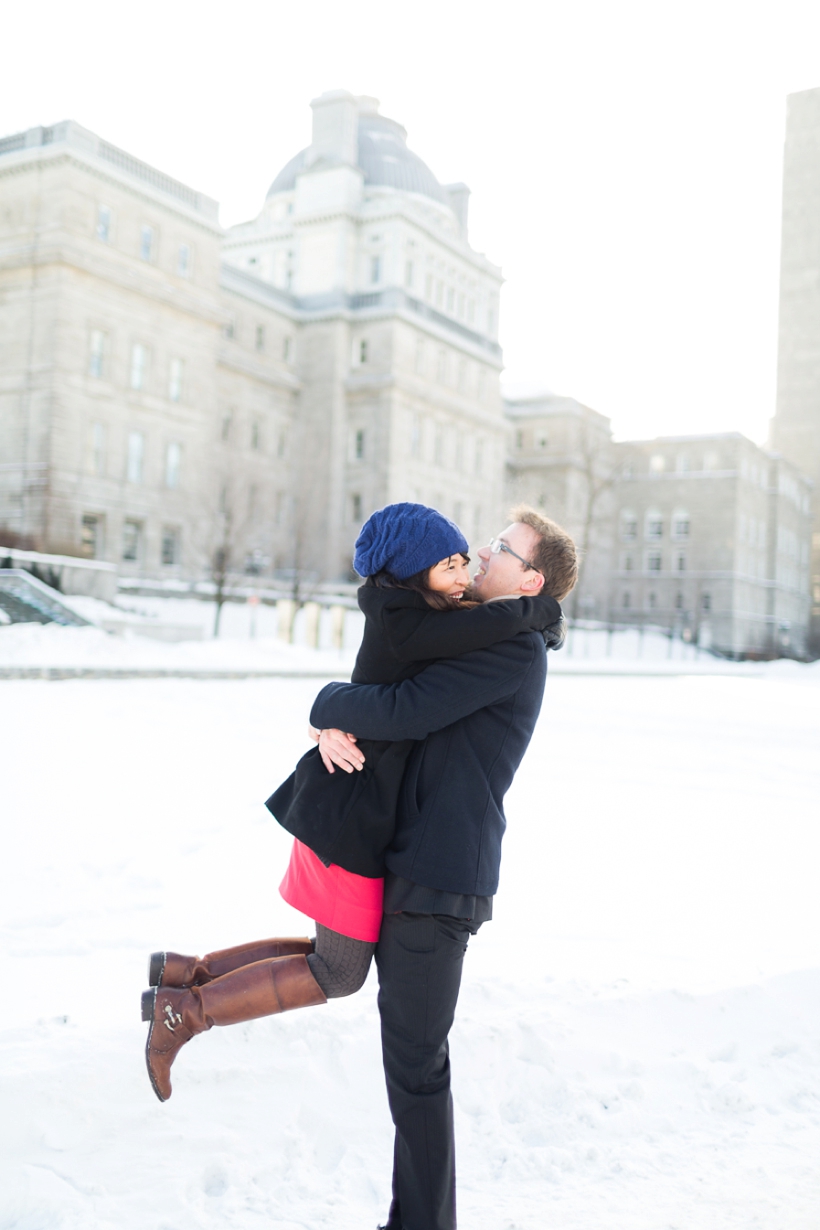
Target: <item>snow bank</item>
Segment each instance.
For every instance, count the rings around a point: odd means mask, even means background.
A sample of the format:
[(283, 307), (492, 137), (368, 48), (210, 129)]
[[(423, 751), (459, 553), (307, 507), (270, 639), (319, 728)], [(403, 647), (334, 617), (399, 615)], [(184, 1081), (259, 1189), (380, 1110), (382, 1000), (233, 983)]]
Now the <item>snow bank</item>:
[[(452, 1047), (459, 1155), (460, 1223), (467, 1230), (750, 1230), (816, 1230), (820, 1205), (816, 1160), (820, 1146), (820, 907), (816, 890), (819, 699), (814, 688), (775, 678), (554, 678), (533, 744), (508, 800), (509, 825), (496, 916), (471, 944)], [(315, 683), (283, 679), (239, 682), (153, 681), (0, 684), (6, 842), (0, 908), (5, 990), (1, 1038), (0, 1228), (4, 1230), (363, 1229), (385, 1218), (389, 1195), (391, 1133), (380, 1068), (374, 981), (349, 1001), (210, 1033), (185, 1049), (174, 1068), (174, 1097), (158, 1104), (144, 1072), (139, 1007), (147, 953), (157, 947), (201, 951), (269, 933), (303, 933), (309, 925), (276, 895), (289, 841), (260, 804), (305, 747), (304, 725)]]

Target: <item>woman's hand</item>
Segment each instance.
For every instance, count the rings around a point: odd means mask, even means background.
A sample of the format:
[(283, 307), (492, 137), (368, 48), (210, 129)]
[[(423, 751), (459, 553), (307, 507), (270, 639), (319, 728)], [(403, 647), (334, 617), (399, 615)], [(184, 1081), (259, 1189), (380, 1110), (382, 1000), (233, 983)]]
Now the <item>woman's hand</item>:
[(320, 754), (324, 765), (329, 773), (334, 773), (334, 765), (349, 773), (362, 770), (365, 758), (358, 748), (356, 737), (337, 729), (330, 729), (319, 731), (310, 728), (311, 738), (318, 742)]

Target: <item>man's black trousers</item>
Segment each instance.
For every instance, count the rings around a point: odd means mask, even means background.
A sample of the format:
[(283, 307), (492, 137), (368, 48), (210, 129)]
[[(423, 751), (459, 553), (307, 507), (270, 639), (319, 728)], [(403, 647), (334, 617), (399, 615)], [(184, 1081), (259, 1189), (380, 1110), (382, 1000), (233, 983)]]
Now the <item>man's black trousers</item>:
[(385, 914), (376, 951), (383, 1054), (389, 1104), (395, 1127), (393, 1198), (388, 1224), (389, 1230), (454, 1230), (456, 1223), (455, 1198), (455, 1156), (448, 1037), (453, 1022), (468, 939), (478, 928), (474, 922), (446, 915), (407, 913)]

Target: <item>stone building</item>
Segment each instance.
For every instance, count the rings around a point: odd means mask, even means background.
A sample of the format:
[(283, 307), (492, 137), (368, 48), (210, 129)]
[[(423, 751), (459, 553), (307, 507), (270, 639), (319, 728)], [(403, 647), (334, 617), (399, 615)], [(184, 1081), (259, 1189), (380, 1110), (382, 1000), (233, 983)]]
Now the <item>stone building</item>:
[(808, 628), (808, 566), (811, 482), (786, 460), (763, 450), (738, 433), (660, 438), (614, 445), (621, 461), (613, 511), (618, 545), (611, 577), (611, 606), (621, 621), (649, 619), (660, 626), (680, 629), (727, 654), (805, 654)]
[(805, 655), (809, 620), (808, 580), (812, 482), (784, 457), (763, 450), (738, 433), (659, 438), (647, 441), (612, 442), (608, 420), (569, 398), (548, 396), (507, 403), (510, 426), (508, 493), (511, 499), (525, 499), (565, 525), (584, 549), (585, 557), (571, 614), (605, 623), (648, 625), (663, 628), (732, 656)]
[(549, 394), (504, 402), (508, 423), (507, 458), (507, 491), (510, 504), (521, 500), (534, 506), (566, 528), (580, 548), (579, 580), (570, 600), (570, 614), (590, 618), (606, 618), (609, 603), (608, 580), (613, 541), (612, 501), (618, 462), (608, 418), (573, 399)]
[(440, 185), (428, 167), (408, 147), (403, 126), (379, 114), (377, 100), (336, 90), (313, 101), (312, 141), (276, 175), (257, 219), (231, 229), (224, 242), (225, 285), (253, 286), (258, 297), (291, 303), (299, 323), (296, 359), (300, 382), (298, 425), (309, 455), (303, 495), (294, 496), (299, 520), (311, 523), (311, 540), (326, 544), (325, 574), (338, 576), (349, 564), (353, 542), (364, 516), (385, 503), (407, 498), (431, 504), (460, 522), (471, 541), (480, 542), (497, 520), (502, 499), (505, 429), (499, 387), (501, 351), (497, 341), (500, 271), (468, 243), (468, 189), (464, 184)]
[(811, 581), (812, 613), (811, 639), (814, 652), (820, 654), (820, 89), (816, 88), (791, 95), (788, 100), (783, 183), (777, 405), (771, 433), (772, 446), (806, 472), (814, 482)]
[(420, 499), (457, 518), (477, 542), (496, 521), (502, 497), (505, 430), (498, 383), (502, 355), (497, 340), (500, 271), (468, 246), (466, 186), (443, 187), (407, 145), (402, 126), (379, 115), (376, 101), (337, 92), (314, 101), (312, 142), (276, 176), (258, 219), (223, 234), (214, 202), (71, 122), (0, 139), (0, 532), (9, 544), (114, 561), (124, 573), (198, 578), (218, 567), (326, 580), (348, 576), (355, 533), (372, 509), (395, 499)]
[[(125, 573), (201, 575), (218, 550), (244, 558), (251, 552), (270, 551), (274, 493), (290, 484), (286, 443), (300, 386), (285, 349), (294, 327), (289, 316), (220, 283), (221, 239), (215, 203), (69, 121), (51, 128), (36, 128), (0, 142), (0, 521), (7, 543), (112, 561)], [(228, 321), (243, 321), (245, 345), (227, 340)]]

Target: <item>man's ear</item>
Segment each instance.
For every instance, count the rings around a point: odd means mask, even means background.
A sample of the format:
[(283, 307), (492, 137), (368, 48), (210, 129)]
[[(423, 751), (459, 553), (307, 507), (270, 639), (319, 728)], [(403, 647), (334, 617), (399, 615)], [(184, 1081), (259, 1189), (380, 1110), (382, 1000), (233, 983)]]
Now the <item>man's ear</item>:
[(521, 586), (521, 592), (527, 595), (535, 595), (539, 593), (545, 584), (545, 577), (540, 573), (533, 570), (528, 576)]

